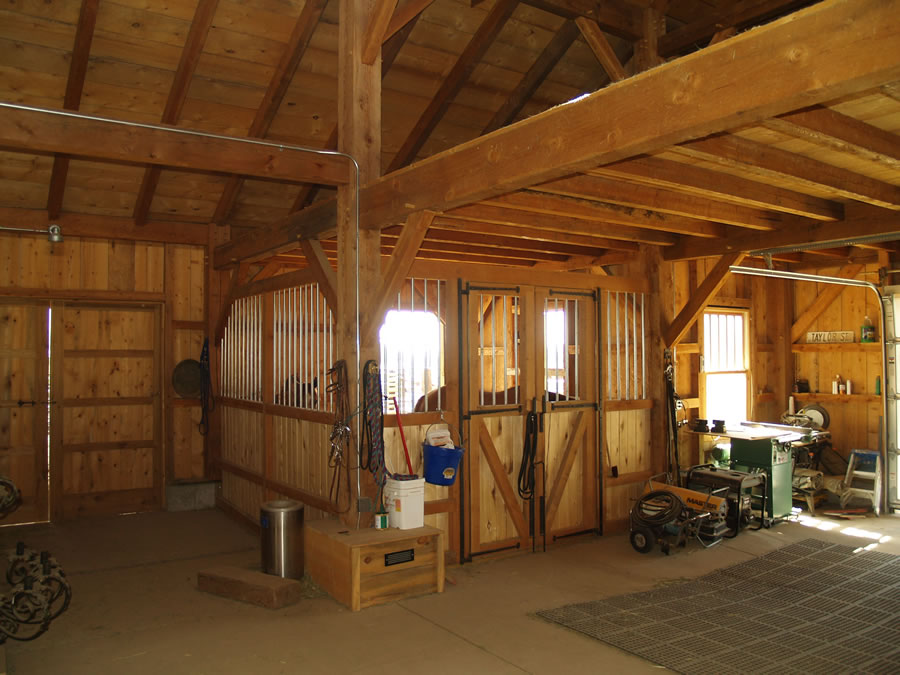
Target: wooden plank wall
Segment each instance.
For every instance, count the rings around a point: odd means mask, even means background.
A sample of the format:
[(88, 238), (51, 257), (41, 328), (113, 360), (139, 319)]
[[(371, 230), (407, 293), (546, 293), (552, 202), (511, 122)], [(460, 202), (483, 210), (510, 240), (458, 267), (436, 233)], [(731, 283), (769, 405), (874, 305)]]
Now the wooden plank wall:
[[(866, 315), (873, 321), (878, 338), (882, 335), (880, 312), (875, 296), (869, 289), (845, 287), (834, 302), (826, 308), (808, 330), (813, 331), (854, 331), (856, 343), (852, 345), (809, 347), (802, 346), (806, 341), (805, 333), (794, 346), (794, 374), (809, 381), (811, 394), (797, 394), (798, 404), (818, 403), (827, 410), (831, 419), (830, 429), (834, 448), (846, 457), (851, 449), (877, 449), (879, 444), (879, 420), (881, 416), (881, 396), (875, 396), (875, 383), (882, 371), (881, 351), (877, 344), (867, 348), (859, 343), (860, 328)], [(827, 287), (822, 284), (799, 282), (794, 284), (794, 319), (806, 310)], [(852, 381), (852, 395), (831, 395), (831, 384), (836, 374)], [(878, 278), (876, 263), (865, 266), (856, 278), (876, 282)], [(818, 274), (835, 276), (838, 271), (838, 267), (827, 267), (808, 271)]]
[[(811, 393), (795, 395), (797, 409), (813, 402), (821, 405), (829, 412), (834, 448), (843, 454), (854, 448), (877, 448), (879, 419), (881, 414), (880, 399), (874, 395), (875, 378), (881, 374), (881, 354), (878, 346), (866, 347), (859, 345), (859, 330), (865, 316), (869, 315), (881, 335), (880, 314), (873, 292), (863, 288), (844, 288), (836, 300), (823, 310), (806, 331), (848, 330), (854, 332), (856, 343), (848, 346), (805, 347), (805, 331), (796, 344), (786, 346), (785, 340), (790, 342), (791, 324), (811, 307), (827, 286), (806, 282), (792, 282), (731, 274), (712, 302), (713, 306), (748, 309), (749, 313), (751, 380), (751, 420), (778, 423), (788, 406), (789, 386), (798, 378), (808, 379)], [(690, 417), (699, 417), (699, 336), (695, 324), (676, 349), (676, 390), (691, 406)], [(670, 301), (676, 315), (715, 263), (714, 259), (672, 263), (675, 283)], [(836, 373), (853, 381), (853, 396), (832, 396), (830, 385)], [(681, 432), (682, 447), (689, 449), (691, 462), (700, 461), (696, 436)], [(877, 282), (877, 263), (865, 265), (857, 278)], [(810, 273), (836, 276), (840, 268), (836, 266), (803, 270)], [(779, 357), (779, 352), (788, 348), (793, 354), (785, 359)]]
[[(164, 397), (164, 445), (167, 482), (202, 479), (205, 440), (197, 431), (199, 401), (177, 399), (171, 384), (171, 369), (183, 358), (199, 359), (206, 318), (204, 278), (206, 273), (205, 247), (169, 244), (100, 240), (66, 236), (63, 243), (51, 244), (41, 235), (0, 233), (0, 295), (15, 298), (54, 300), (59, 307), (71, 301), (157, 306), (164, 309), (161, 354), (162, 361), (161, 384)], [(82, 410), (78, 413), (93, 419), (104, 414), (101, 409)], [(73, 424), (72, 411), (58, 416), (64, 426)]]

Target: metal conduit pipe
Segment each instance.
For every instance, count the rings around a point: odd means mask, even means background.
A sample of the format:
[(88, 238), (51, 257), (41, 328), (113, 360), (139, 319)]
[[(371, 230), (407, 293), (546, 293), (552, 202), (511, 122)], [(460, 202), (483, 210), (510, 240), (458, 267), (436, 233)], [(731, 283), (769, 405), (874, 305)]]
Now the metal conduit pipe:
[[(360, 350), (361, 344), (359, 310), (359, 220), (360, 168), (354, 157), (347, 153), (335, 150), (327, 150), (250, 138), (235, 137), (175, 127), (108, 118), (65, 110), (58, 110), (0, 101), (0, 108), (13, 109), (100, 122), (123, 126), (161, 131), (171, 133), (236, 142), (320, 155), (344, 157), (349, 160), (354, 169), (354, 179), (353, 183), (354, 197), (353, 216), (356, 242), (355, 261), (355, 322), (357, 391), (359, 391), (361, 380), (361, 361)], [(357, 424), (357, 443), (358, 461), (362, 445), (361, 426)], [(360, 460), (357, 464), (357, 498), (361, 493)]]
[(882, 357), (882, 411), (881, 438), (884, 455), (882, 459), (885, 464), (882, 468), (882, 495), (880, 508), (884, 512), (888, 512), (890, 501), (888, 495), (889, 489), (888, 470), (886, 465), (888, 456), (888, 436), (887, 427), (888, 419), (887, 370), (887, 344), (885, 339), (886, 315), (885, 307), (881, 292), (877, 286), (871, 282), (853, 279), (787, 271), (763, 269), (743, 266), (730, 266), (729, 271), (735, 274), (740, 274), (818, 283), (827, 283), (846, 286), (865, 287), (873, 291), (876, 295), (880, 312), (882, 329), (880, 338)]

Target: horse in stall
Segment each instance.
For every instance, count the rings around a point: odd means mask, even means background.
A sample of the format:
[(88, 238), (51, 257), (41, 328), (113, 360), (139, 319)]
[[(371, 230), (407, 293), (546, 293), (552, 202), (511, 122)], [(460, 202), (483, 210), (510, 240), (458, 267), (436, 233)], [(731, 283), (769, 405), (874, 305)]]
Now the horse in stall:
[[(414, 412), (437, 411), (440, 398), (440, 409), (447, 409), (447, 386), (443, 385), (438, 389), (434, 389), (418, 399), (415, 405)], [(485, 392), (485, 401), (490, 401), (492, 405), (496, 400), (496, 405), (518, 405), (521, 401), (517, 387), (510, 387), (504, 391), (492, 392)], [(552, 401), (566, 401), (571, 397), (555, 392), (547, 392), (547, 400)]]
[(313, 378), (312, 382), (305, 382), (297, 375), (292, 375), (287, 378), (281, 390), (275, 397), (275, 404), (280, 405), (291, 406), (303, 408), (316, 408), (318, 403), (318, 381), (317, 376)]

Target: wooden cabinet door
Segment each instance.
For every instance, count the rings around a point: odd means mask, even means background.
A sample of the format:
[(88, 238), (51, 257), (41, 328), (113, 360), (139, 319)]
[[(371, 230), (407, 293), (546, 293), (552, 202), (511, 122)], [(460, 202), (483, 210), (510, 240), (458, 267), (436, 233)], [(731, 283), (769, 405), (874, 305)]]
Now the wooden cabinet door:
[(17, 303), (9, 301), (0, 304), (0, 474), (14, 482), (21, 494), (21, 502), (17, 509), (0, 519), (0, 525), (5, 525), (47, 521), (49, 517), (48, 492), (48, 404), (49, 399), (48, 342), (49, 305), (43, 304)]

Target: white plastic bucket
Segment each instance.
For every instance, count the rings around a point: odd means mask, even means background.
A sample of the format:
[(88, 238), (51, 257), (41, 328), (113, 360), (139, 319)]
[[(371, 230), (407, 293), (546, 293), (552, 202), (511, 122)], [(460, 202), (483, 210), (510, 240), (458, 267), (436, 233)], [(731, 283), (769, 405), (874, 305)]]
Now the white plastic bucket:
[(401, 481), (388, 478), (384, 490), (384, 501), (388, 511), (389, 526), (401, 529), (410, 529), (424, 526), (424, 478), (419, 478)]

